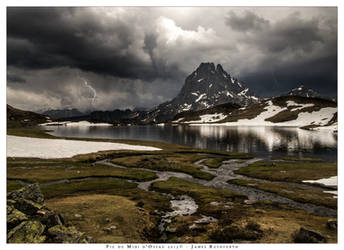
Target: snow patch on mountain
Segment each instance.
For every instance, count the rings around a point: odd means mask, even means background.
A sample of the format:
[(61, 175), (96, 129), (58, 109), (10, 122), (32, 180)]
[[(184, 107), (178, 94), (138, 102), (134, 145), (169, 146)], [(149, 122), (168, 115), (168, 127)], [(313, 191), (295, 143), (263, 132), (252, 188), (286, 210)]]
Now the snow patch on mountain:
[[(187, 121), (184, 123), (210, 123), (220, 121), (226, 118), (228, 116), (221, 113), (214, 113), (216, 114), (212, 114), (202, 115), (200, 116), (200, 120), (192, 121)], [(173, 122), (178, 122), (178, 120), (182, 121), (179, 119)], [(182, 117), (181, 119), (183, 119)]]

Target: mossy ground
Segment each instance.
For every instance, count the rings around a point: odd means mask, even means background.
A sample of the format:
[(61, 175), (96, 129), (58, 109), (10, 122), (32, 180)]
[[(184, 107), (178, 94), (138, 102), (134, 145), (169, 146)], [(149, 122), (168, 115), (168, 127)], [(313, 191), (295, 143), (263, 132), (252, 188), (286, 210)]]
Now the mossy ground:
[(252, 187), (272, 193), (275, 193), (281, 196), (286, 197), (293, 200), (304, 203), (310, 203), (336, 209), (337, 207), (337, 199), (333, 197), (335, 195), (331, 194), (322, 192), (323, 191), (305, 189), (299, 188), (286, 184), (275, 183), (267, 181), (243, 180), (236, 179), (228, 182), (230, 183), (244, 186), (248, 186)]
[(76, 196), (61, 198), (56, 198), (46, 201), (47, 205), (62, 215), (68, 223), (74, 226), (88, 235), (96, 239), (96, 243), (107, 243), (111, 242), (122, 243), (140, 243), (149, 242), (149, 240), (146, 236), (146, 232), (152, 230), (156, 225), (149, 214), (149, 210), (142, 209), (138, 207), (136, 202), (122, 196), (103, 194), (86, 194)]
[[(51, 181), (67, 179), (75, 179), (89, 177), (114, 177), (134, 180), (139, 181), (148, 181), (157, 178), (156, 174), (152, 172), (147, 170), (137, 169), (126, 169), (100, 164), (93, 164), (95, 165), (87, 164), (70, 164), (66, 166), (62, 164), (59, 166), (39, 166), (33, 167), (29, 169), (20, 167), (12, 167), (8, 168), (7, 175), (7, 179), (17, 179), (28, 182), (32, 183), (37, 182), (41, 183)], [(21, 164), (24, 166), (26, 164)]]
[(285, 181), (302, 183), (303, 180), (314, 180), (324, 178), (328, 178), (337, 175), (337, 163), (319, 162), (313, 162), (308, 160), (306, 161), (286, 161), (288, 162), (280, 161), (259, 161), (249, 165), (249, 166), (241, 168), (233, 172), (237, 174), (244, 175), (251, 177), (268, 180), (275, 181)]
[(203, 164), (211, 168), (219, 168), (222, 164), (223, 160), (224, 161), (228, 159), (226, 158), (218, 157), (220, 158), (214, 158), (208, 159), (203, 162)]
[(219, 189), (212, 187), (208, 187), (200, 184), (194, 183), (180, 179), (175, 177), (171, 177), (166, 181), (161, 181), (155, 182), (151, 185), (151, 189), (157, 191), (165, 193), (169, 193), (173, 195), (187, 195), (195, 199), (197, 204), (199, 205), (199, 212), (208, 214), (207, 208), (211, 202), (232, 202), (236, 201), (238, 202), (242, 201), (247, 198), (246, 196), (232, 192), (228, 190), (223, 189)]
[(191, 175), (196, 178), (210, 180), (215, 177), (214, 176), (201, 170), (201, 167), (191, 163), (196, 160), (201, 159), (206, 157), (205, 155), (191, 154), (172, 154), (174, 153), (156, 156), (147, 155), (149, 156), (137, 156), (125, 157), (117, 158), (112, 160), (113, 163), (123, 165), (129, 168), (143, 168), (161, 171), (165, 171), (182, 172)]

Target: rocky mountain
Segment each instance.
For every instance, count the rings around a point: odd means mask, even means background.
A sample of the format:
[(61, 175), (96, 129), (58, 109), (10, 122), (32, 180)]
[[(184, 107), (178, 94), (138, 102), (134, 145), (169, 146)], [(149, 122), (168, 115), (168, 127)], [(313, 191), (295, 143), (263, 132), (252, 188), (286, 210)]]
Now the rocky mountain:
[(39, 114), (29, 111), (25, 111), (18, 109), (15, 108), (9, 105), (7, 105), (7, 128), (11, 128), (24, 127), (33, 126), (38, 124), (47, 122), (51, 121), (50, 117), (45, 115)]
[(220, 64), (215, 67), (214, 63), (201, 63), (197, 69), (186, 78), (184, 85), (178, 95), (173, 100), (163, 103), (149, 112), (145, 121), (162, 122), (172, 119), (178, 113), (186, 111), (195, 111), (210, 108), (220, 104), (229, 103), (237, 104), (241, 106), (245, 106), (259, 101), (259, 99), (250, 89), (246, 87), (244, 83), (233, 77), (224, 70)]
[(71, 109), (52, 109), (41, 112), (40, 112), (41, 114), (49, 116), (55, 118), (67, 118), (81, 116), (85, 115), (86, 114), (82, 112), (77, 109), (73, 108)]
[(320, 94), (314, 90), (310, 88), (305, 87), (304, 85), (300, 85), (299, 87), (293, 89), (284, 95), (290, 96), (294, 96), (309, 97), (320, 98), (335, 101), (335, 99), (328, 96), (327, 96)]

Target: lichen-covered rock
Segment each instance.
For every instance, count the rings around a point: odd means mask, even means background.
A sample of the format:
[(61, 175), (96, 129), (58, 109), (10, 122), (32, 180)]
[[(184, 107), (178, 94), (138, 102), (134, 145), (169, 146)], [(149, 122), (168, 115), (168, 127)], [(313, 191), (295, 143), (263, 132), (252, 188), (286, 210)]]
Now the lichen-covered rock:
[(36, 212), (43, 208), (43, 205), (30, 200), (25, 199), (21, 198), (20, 198), (18, 199), (17, 199), (14, 205), (15, 208), (24, 213), (30, 215), (34, 215), (38, 213)]
[(28, 217), (23, 213), (16, 209), (12, 206), (7, 205), (7, 232), (8, 232), (13, 228), (18, 225), (23, 221), (28, 220)]
[(73, 227), (65, 227), (63, 218), (46, 207), (44, 203), (44, 198), (37, 183), (12, 192), (7, 195), (7, 242), (12, 243), (86, 243), (90, 242), (90, 238), (86, 236)]
[(48, 236), (52, 238), (53, 242), (66, 243), (88, 243), (87, 238), (84, 233), (79, 232), (75, 227), (67, 227), (59, 225), (58, 225), (48, 229)]
[(40, 222), (44, 224), (49, 228), (58, 225), (63, 225), (63, 221), (61, 216), (56, 214), (53, 212), (47, 209), (43, 209), (37, 211), (38, 216), (37, 217), (40, 221)]
[(295, 243), (326, 243), (327, 241), (327, 239), (325, 237), (318, 233), (301, 227), (299, 231), (295, 232), (292, 236)]
[(44, 204), (44, 197), (40, 190), (38, 182), (34, 184), (28, 185), (18, 190), (12, 192), (7, 195), (7, 199), (15, 200), (22, 199), (29, 200), (31, 201), (39, 204), (42, 205)]
[(46, 238), (43, 234), (45, 227), (45, 226), (38, 221), (24, 221), (17, 226), (12, 229), (7, 235), (7, 242), (10, 243), (42, 243), (44, 242)]

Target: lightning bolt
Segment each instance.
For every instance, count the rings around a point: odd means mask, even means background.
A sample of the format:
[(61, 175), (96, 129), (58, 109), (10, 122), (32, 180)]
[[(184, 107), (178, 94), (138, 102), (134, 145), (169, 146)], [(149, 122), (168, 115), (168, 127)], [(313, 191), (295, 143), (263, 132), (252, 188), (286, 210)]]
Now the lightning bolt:
[(86, 87), (87, 88), (93, 93), (93, 95), (91, 103), (93, 105), (96, 99), (97, 95), (97, 93), (95, 89), (89, 84), (85, 78), (79, 76), (79, 77), (84, 83), (84, 84)]

